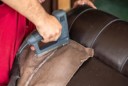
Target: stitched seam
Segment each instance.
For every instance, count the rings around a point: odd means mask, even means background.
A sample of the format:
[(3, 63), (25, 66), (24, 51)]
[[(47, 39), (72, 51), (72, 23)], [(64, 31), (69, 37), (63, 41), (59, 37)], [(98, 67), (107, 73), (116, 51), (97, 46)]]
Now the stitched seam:
[(90, 47), (92, 48), (94, 44), (98, 38), (99, 36), (106, 28), (107, 27), (116, 21), (120, 20), (122, 19), (115, 19), (113, 20), (103, 27), (103, 28), (98, 34), (92, 43)]
[(92, 8), (88, 8), (90, 9), (87, 9), (83, 11), (79, 14), (78, 14), (74, 20), (73, 21), (69, 29), (71, 30), (72, 27), (74, 23), (80, 15), (84, 13), (85, 12), (89, 11), (90, 10), (95, 10)]
[(121, 73), (125, 64), (128, 60), (128, 55), (123, 62), (120, 68), (120, 71)]
[(25, 86), (29, 86), (29, 84), (34, 76), (38, 71), (45, 63), (45, 62), (51, 58), (52, 55), (53, 56), (56, 51), (56, 49), (54, 52), (50, 54), (50, 56), (46, 57), (46, 59), (40, 64), (39, 65), (36, 69), (35, 67), (35, 69), (31, 75), (28, 79), (26, 83), (25, 82)]

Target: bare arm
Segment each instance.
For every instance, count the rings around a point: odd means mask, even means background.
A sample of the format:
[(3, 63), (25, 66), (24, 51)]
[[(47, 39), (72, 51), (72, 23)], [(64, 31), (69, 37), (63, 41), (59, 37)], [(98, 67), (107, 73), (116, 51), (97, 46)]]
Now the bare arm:
[(48, 14), (41, 5), (39, 0), (1, 0), (5, 3), (17, 11), (21, 14), (23, 15), (36, 25), (38, 32), (43, 36), (44, 40), (44, 42), (54, 41), (57, 40), (61, 33), (61, 26), (60, 24), (54, 16)]
[(17, 11), (26, 17), (35, 24), (39, 24), (38, 23), (40, 19), (45, 19), (42, 17), (45, 17), (47, 15), (45, 11), (40, 4), (41, 3), (37, 0), (2, 0), (2, 1)]

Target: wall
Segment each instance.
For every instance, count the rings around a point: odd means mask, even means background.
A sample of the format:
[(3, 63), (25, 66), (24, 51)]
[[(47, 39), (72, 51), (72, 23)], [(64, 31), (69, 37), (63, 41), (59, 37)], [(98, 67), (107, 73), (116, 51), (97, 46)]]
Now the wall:
[(109, 13), (122, 19), (123, 20), (128, 21), (128, 0), (95, 0), (94, 4), (96, 5), (98, 9), (102, 10)]
[(60, 9), (69, 10), (70, 8), (70, 0), (58, 0), (58, 8)]

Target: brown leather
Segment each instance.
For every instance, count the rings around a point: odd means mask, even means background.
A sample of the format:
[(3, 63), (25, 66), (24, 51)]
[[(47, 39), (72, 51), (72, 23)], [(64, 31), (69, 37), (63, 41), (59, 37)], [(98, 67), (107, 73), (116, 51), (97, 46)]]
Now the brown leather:
[(69, 27), (71, 34), (70, 32), (70, 37), (74, 40), (81, 43), (82, 44), (89, 47), (92, 47), (93, 42), (102, 29), (109, 23), (118, 19), (118, 18), (114, 16), (104, 12), (100, 10), (93, 9), (85, 5), (86, 6), (81, 6), (77, 8), (73, 9), (68, 12), (68, 21), (69, 25), (70, 29)]
[(70, 29), (70, 38), (87, 47), (91, 47), (95, 50), (95, 54), (93, 58), (84, 64), (78, 71), (69, 83), (68, 86), (128, 86), (128, 22), (124, 21), (123, 21), (112, 15), (107, 13), (100, 10), (93, 9), (86, 6), (80, 6), (80, 7), (70, 10), (68, 14), (68, 21)]
[(47, 12), (51, 14), (52, 12), (58, 8), (57, 6), (58, 2), (57, 1), (59, 0), (44, 0), (46, 1), (42, 4), (44, 8)]
[(127, 39), (128, 35), (128, 22), (120, 20), (120, 19), (112, 15), (107, 13), (100, 10), (92, 9), (86, 6), (81, 6), (72, 10), (68, 13), (69, 15), (68, 17), (70, 29), (70, 38), (80, 43), (85, 46), (94, 48), (95, 50), (95, 56), (101, 60), (103, 62), (117, 70), (122, 73), (128, 76), (128, 53), (127, 55), (128, 47), (127, 45), (128, 43)]
[[(33, 50), (32, 52), (28, 46), (26, 49), (25, 48), (19, 57), (20, 76), (20, 77), (18, 81), (17, 86), (66, 86), (75, 73), (79, 68), (88, 58), (93, 56), (93, 49), (89, 48), (86, 48), (79, 44), (74, 41), (70, 41), (70, 43), (53, 51), (48, 53), (48, 54), (40, 56), (37, 56), (34, 52)], [(13, 85), (8, 85), (11, 86)]]
[(81, 66), (77, 72), (70, 81), (67, 86), (128, 86), (128, 78), (123, 75), (109, 66), (108, 66), (98, 59), (94, 57), (92, 58), (87, 61)]

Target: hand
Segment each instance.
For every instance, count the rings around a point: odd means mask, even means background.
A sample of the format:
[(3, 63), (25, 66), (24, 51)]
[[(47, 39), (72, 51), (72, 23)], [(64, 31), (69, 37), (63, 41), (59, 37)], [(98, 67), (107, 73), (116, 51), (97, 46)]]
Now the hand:
[(43, 20), (39, 21), (40, 23), (36, 26), (39, 33), (43, 38), (43, 42), (45, 43), (53, 41), (55, 41), (60, 37), (61, 33), (62, 26), (61, 25), (55, 17), (51, 15), (47, 14)]
[(45, 0), (39, 0), (40, 4), (41, 3), (45, 2)]
[[(46, 16), (48, 17), (44, 19), (46, 20), (44, 23), (44, 27), (42, 23), (40, 26), (37, 26), (37, 29), (40, 34), (41, 35), (42, 35), (44, 40), (42, 41), (46, 43), (52, 41), (56, 41), (59, 37), (61, 33), (60, 32), (62, 31), (60, 31), (62, 27), (61, 26), (57, 19), (53, 16), (52, 15), (48, 15), (50, 16)], [(39, 0), (40, 4), (41, 3), (45, 2), (45, 0)]]
[(95, 9), (97, 9), (95, 5), (89, 0), (76, 0), (73, 6), (73, 8), (77, 7), (79, 5), (85, 5), (85, 4)]

